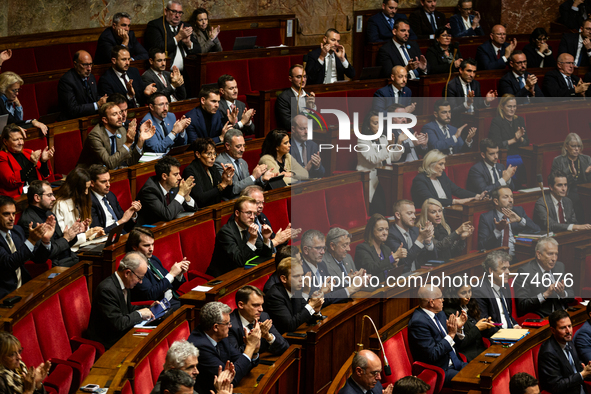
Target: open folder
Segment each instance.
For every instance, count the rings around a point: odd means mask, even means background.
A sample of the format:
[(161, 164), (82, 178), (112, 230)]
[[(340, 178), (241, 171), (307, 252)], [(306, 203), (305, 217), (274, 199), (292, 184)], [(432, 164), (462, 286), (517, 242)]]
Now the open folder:
[(489, 338), (493, 341), (500, 342), (516, 342), (524, 337), (529, 334), (529, 329), (501, 329)]

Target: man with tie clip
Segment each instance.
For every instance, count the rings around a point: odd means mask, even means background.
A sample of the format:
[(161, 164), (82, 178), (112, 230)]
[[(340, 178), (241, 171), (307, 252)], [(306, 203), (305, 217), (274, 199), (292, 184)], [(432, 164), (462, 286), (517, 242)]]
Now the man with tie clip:
[(150, 120), (156, 129), (154, 135), (145, 142), (147, 152), (167, 153), (172, 147), (186, 145), (188, 140), (186, 129), (190, 124), (191, 120), (183, 115), (181, 119), (177, 120), (175, 115), (168, 111), (169, 103), (165, 95), (161, 93), (155, 93), (148, 99), (150, 112), (141, 120), (140, 125), (149, 120)]
[(387, 79), (391, 74), (392, 68), (397, 65), (405, 67), (408, 73), (410, 79), (418, 79), (421, 74), (427, 74), (428, 70), (427, 60), (422, 54), (418, 45), (415, 41), (409, 41), (410, 27), (408, 20), (400, 19), (394, 23), (393, 31), (393, 39), (388, 41), (379, 49), (377, 57), (377, 65), (382, 67), (381, 76)]

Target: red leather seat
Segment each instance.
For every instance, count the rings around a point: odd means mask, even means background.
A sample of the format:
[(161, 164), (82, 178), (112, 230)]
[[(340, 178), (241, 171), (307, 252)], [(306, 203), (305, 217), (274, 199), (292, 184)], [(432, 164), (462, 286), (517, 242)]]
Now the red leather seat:
[[(403, 199), (411, 200), (412, 201), (411, 189), (413, 180), (416, 176), (418, 173), (418, 171), (411, 171), (413, 172), (404, 173), (403, 176)], [(416, 207), (415, 208), (419, 209), (422, 207)]]
[(22, 48), (18, 49), (12, 49), (13, 54), (10, 60), (2, 64), (2, 72), (11, 71), (21, 75), (38, 72), (37, 63), (35, 59), (35, 55), (34, 48)]
[(179, 233), (183, 256), (187, 258), (191, 263), (190, 269), (187, 276), (191, 280), (197, 277), (202, 277), (205, 282), (214, 278), (205, 274), (211, 260), (215, 244), (215, 227), (213, 219), (184, 230)]
[(326, 234), (330, 228), (324, 190), (323, 190), (293, 196), (291, 202), (292, 216), (292, 226), (295, 228), (300, 228), (304, 231), (311, 229), (316, 229)]
[(458, 186), (464, 189), (466, 188), (468, 174), (471, 167), (472, 167), (473, 163), (467, 163), (463, 164), (458, 164), (448, 168), (453, 174), (454, 183)]
[[(73, 67), (73, 58), (70, 54), (68, 47), (68, 44), (59, 44), (55, 45), (38, 47), (34, 48), (35, 56), (37, 63), (37, 68), (39, 72), (58, 70), (65, 69), (69, 69)], [(51, 62), (47, 60), (51, 58)]]
[(329, 222), (332, 227), (340, 227), (348, 230), (358, 227), (365, 226), (368, 219), (365, 205), (365, 201), (362, 182), (347, 184), (336, 187), (330, 188), (325, 191), (326, 199), (326, 204), (328, 211)]
[(569, 131), (565, 125), (568, 125), (567, 111), (548, 111), (544, 112), (538, 112), (524, 115), (526, 123), (526, 130), (531, 144), (539, 144), (551, 142), (560, 142), (564, 140)]
[[(290, 58), (287, 56), (281, 56), (277, 57), (273, 57), (250, 59), (248, 61), (249, 78), (252, 91), (271, 90), (280, 88), (286, 85), (287, 76), (289, 75), (290, 63)], [(261, 70), (273, 70), (273, 72), (261, 72)], [(253, 73), (249, 71), (253, 69)]]
[(250, 94), (255, 92), (251, 88), (249, 77), (248, 60), (232, 60), (234, 61), (211, 62), (206, 64), (206, 79), (205, 83), (217, 83), (218, 79), (221, 75), (227, 74), (232, 75), (237, 82), (240, 94)]
[(542, 174), (544, 182), (543, 182), (545, 186), (549, 186), (547, 184), (547, 178), (551, 171), (552, 165), (554, 158), (561, 155), (561, 149), (556, 151), (544, 152), (542, 155)]
[[(20, 91), (18, 97), (23, 109), (23, 115), (24, 119), (39, 119), (39, 114), (38, 107), (35, 90), (35, 84), (26, 84), (21, 86)], [(3, 64), (8, 64), (8, 62)]]
[(257, 166), (260, 158), (261, 153), (261, 149), (254, 149), (256, 150), (251, 150), (245, 151), (242, 158), (246, 161), (248, 165), (249, 173), (251, 173), (253, 169)]
[(174, 263), (182, 261), (184, 255), (181, 246), (180, 240), (179, 233), (174, 233), (165, 237), (156, 239), (154, 245), (154, 254), (161, 260), (163, 267), (169, 271)]
[(116, 182), (112, 182), (110, 191), (114, 193), (119, 203), (123, 210), (127, 210), (131, 205), (132, 200), (130, 184), (128, 179), (123, 179)]
[(268, 218), (271, 224), (274, 231), (276, 232), (280, 229), (285, 229), (290, 223), (288, 215), (287, 204), (287, 199), (281, 199), (266, 203), (263, 212)]
[(56, 154), (54, 157), (55, 173), (60, 174), (67, 174), (76, 167), (82, 148), (82, 142), (80, 129), (64, 133), (56, 134), (54, 138), (54, 145), (56, 149)]
[(59, 112), (58, 96), (56, 93), (59, 80), (53, 80), (51, 81), (35, 83), (35, 87), (36, 97), (38, 107), (38, 111), (40, 116)]

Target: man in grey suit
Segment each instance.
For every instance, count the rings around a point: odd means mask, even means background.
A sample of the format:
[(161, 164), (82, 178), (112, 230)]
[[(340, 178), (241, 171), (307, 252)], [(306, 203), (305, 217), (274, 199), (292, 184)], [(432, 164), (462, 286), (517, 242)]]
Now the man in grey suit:
[(183, 100), (186, 98), (186, 90), (184, 84), (184, 79), (177, 66), (172, 66), (172, 74), (170, 71), (166, 71), (166, 56), (164, 51), (160, 48), (151, 48), (149, 52), (149, 61), (151, 67), (142, 74), (142, 81), (147, 85), (156, 83), (157, 93), (161, 93), (167, 96), (167, 98), (170, 103)]
[(357, 270), (353, 259), (349, 253), (350, 252), (351, 234), (345, 229), (335, 227), (330, 229), (326, 237), (326, 249), (327, 253), (323, 256), (323, 261), (328, 269), (329, 275), (341, 278), (342, 274), (349, 275), (352, 271), (354, 274)]
[(266, 165), (258, 165), (253, 169), (252, 174), (249, 174), (248, 164), (242, 159), (245, 149), (245, 143), (243, 135), (241, 131), (236, 129), (229, 129), (224, 136), (224, 143), (227, 151), (217, 156), (214, 166), (221, 175), (224, 170), (222, 164), (232, 164), (235, 169), (232, 186), (232, 196), (228, 200), (237, 198), (245, 187), (255, 184), (262, 186), (270, 179), (276, 175), (267, 170)]
[(250, 109), (246, 110), (246, 104), (238, 99), (238, 89), (237, 82), (232, 75), (224, 74), (218, 78), (218, 86), (220, 94), (219, 110), (222, 112), (222, 123), (224, 124), (229, 121), (234, 121), (233, 128), (241, 130), (245, 134), (254, 134), (255, 130), (254, 124), (252, 120), (255, 113), (255, 109)]
[(141, 125), (137, 143), (133, 146), (136, 133), (137, 123), (135, 119), (130, 123), (127, 131), (122, 125), (122, 111), (115, 103), (109, 102), (99, 108), (99, 114), (101, 122), (94, 127), (85, 140), (83, 148), (77, 164), (87, 168), (93, 164), (102, 164), (111, 170), (119, 167), (124, 164), (131, 165), (137, 164), (143, 153), (144, 142), (154, 135), (155, 129), (150, 120)]
[[(543, 230), (547, 228), (548, 224), (548, 214), (549, 212), (549, 231), (556, 232), (586, 230), (591, 229), (591, 224), (578, 224), (572, 201), (566, 196), (568, 187), (566, 174), (559, 170), (550, 173), (548, 177), (548, 184), (551, 192), (542, 197), (537, 200), (534, 209), (533, 221)], [(546, 203), (548, 207), (548, 213), (546, 210)], [(546, 202), (544, 204), (544, 197)]]

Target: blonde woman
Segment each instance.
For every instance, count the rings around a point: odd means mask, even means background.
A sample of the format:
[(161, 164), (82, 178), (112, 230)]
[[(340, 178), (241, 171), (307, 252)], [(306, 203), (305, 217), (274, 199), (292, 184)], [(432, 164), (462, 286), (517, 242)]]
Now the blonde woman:
[(27, 367), (22, 360), (21, 354), (23, 349), (19, 340), (13, 335), (7, 332), (0, 332), (0, 393), (5, 394), (42, 394), (46, 393), (42, 383), (47, 376), (52, 363), (48, 360), (36, 367)]
[(49, 127), (35, 119), (29, 120), (24, 120), (24, 110), (18, 98), (19, 91), (24, 82), (19, 75), (10, 71), (8, 71), (0, 74), (0, 115), (4, 115), (8, 114), (8, 119), (7, 124), (14, 123), (22, 127), (27, 127), (31, 125), (40, 129), (44, 135), (46, 135)]
[(464, 223), (458, 228), (452, 232), (445, 219), (442, 204), (436, 199), (429, 198), (423, 203), (419, 220), (419, 227), (425, 227), (428, 221), (434, 225), (434, 237), (433, 241), (437, 252), (438, 259), (447, 261), (464, 253), (466, 245), (466, 238), (473, 234), (474, 228), (470, 221)]

